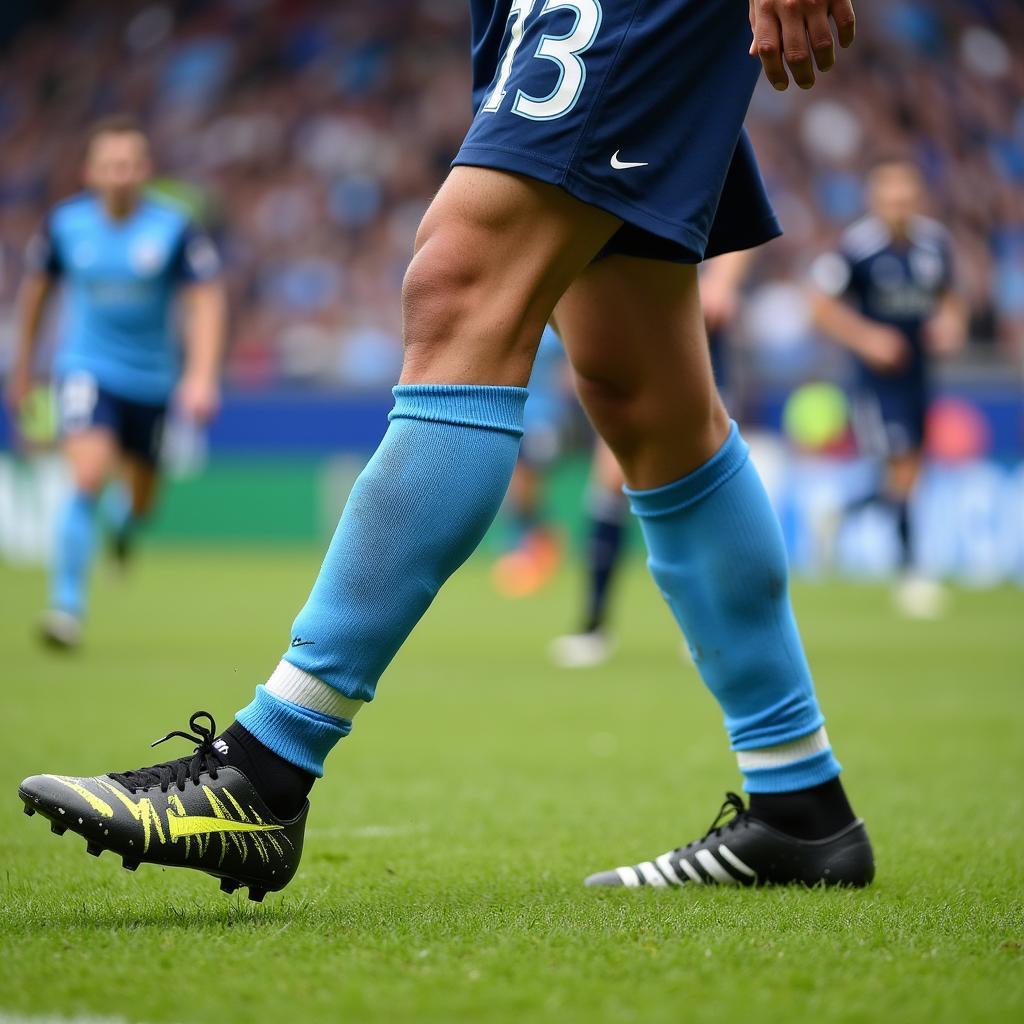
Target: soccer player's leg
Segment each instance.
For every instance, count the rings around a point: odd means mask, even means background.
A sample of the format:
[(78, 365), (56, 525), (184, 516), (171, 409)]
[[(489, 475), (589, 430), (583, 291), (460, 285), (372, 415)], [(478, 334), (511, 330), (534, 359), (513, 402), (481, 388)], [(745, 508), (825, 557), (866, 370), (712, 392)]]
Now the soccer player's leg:
[(628, 501), (623, 493), (624, 477), (614, 454), (600, 436), (595, 442), (590, 483), (587, 496), (587, 544), (585, 554), (586, 582), (585, 608), (580, 631), (555, 638), (550, 649), (552, 660), (561, 667), (571, 668), (591, 667), (605, 663), (612, 653), (615, 645), (608, 629), (608, 612), (613, 581), (620, 565), (623, 553), (623, 543), (629, 517)]
[(910, 448), (888, 456), (885, 467), (885, 495), (894, 512), (898, 546), (899, 570), (904, 573), (911, 571), (914, 563), (914, 550), (909, 503), (921, 471), (922, 459), (920, 449)]
[(926, 402), (922, 388), (906, 388), (883, 405), (884, 422), (888, 453), (884, 469), (884, 485), (886, 502), (892, 510), (895, 523), (899, 562), (893, 596), (897, 611), (910, 618), (925, 619), (939, 619), (947, 610), (949, 599), (944, 586), (921, 570), (916, 555), (912, 498), (923, 468), (923, 449)]
[(556, 572), (561, 556), (561, 545), (558, 531), (547, 519), (544, 503), (544, 484), (550, 467), (559, 452), (567, 398), (564, 387), (566, 364), (562, 345), (553, 328), (549, 327), (543, 333), (528, 385), (529, 394), (524, 411), (524, 429), (519, 458), (510, 483), (505, 509), (513, 531), (512, 542), (493, 566), (492, 577), (496, 589), (505, 597), (522, 598), (536, 593), (550, 582)]
[(374, 696), (378, 679), (447, 578), (476, 547), (500, 506), (518, 453), (527, 380), (538, 340), (557, 300), (620, 224), (616, 218), (583, 205), (555, 187), (488, 170), (462, 168), (454, 171), (425, 217), (404, 288), (405, 362), (387, 434), (353, 488), (315, 585), (293, 628), (291, 644), (267, 684), (221, 736), (203, 715), (193, 716), (187, 737), (197, 744), (193, 755), (132, 772), (91, 777), (37, 776), (23, 782), (20, 795), (27, 809), (85, 836), (92, 851), (114, 850), (132, 867), (141, 861), (199, 869), (222, 878), (226, 886), (245, 885), (256, 898), (287, 885), (297, 866), (308, 805), (306, 798), (330, 748), (349, 732), (355, 712)]
[(125, 402), (122, 426), (119, 436), (121, 459), (122, 488), (116, 496), (109, 524), (111, 554), (118, 565), (124, 569), (131, 560), (138, 532), (150, 517), (155, 506), (160, 486), (159, 461), (167, 406)]
[(535, 594), (548, 584), (555, 575), (561, 556), (561, 546), (556, 528), (545, 521), (543, 506), (544, 467), (531, 459), (520, 458), (513, 473), (509, 488), (508, 503), (515, 533), (514, 543), (496, 561), (492, 570), (492, 580), (497, 591), (507, 598), (524, 598)]
[(726, 802), (736, 812), (726, 825), (717, 821), (706, 837), (652, 861), (593, 876), (589, 884), (664, 885), (688, 882), (869, 882), (874, 871), (864, 825), (854, 817), (844, 794), (789, 601), (786, 558), (780, 528), (744, 442), (722, 406), (714, 386), (693, 267), (619, 256), (598, 262), (569, 289), (557, 313), (585, 409), (623, 467), (633, 510), (640, 518), (653, 576), (685, 634), (701, 676), (723, 709), (726, 727), (752, 802), (747, 810), (737, 797)]
[(75, 648), (81, 640), (81, 625), (87, 606), (89, 576), (96, 545), (96, 510), (99, 497), (117, 462), (116, 411), (91, 378), (83, 375), (65, 380), (58, 391), (58, 408), (61, 420), (62, 450), (69, 469), (71, 487), (58, 514), (50, 572), (48, 607), (41, 622), (41, 636), (48, 645), (61, 649)]

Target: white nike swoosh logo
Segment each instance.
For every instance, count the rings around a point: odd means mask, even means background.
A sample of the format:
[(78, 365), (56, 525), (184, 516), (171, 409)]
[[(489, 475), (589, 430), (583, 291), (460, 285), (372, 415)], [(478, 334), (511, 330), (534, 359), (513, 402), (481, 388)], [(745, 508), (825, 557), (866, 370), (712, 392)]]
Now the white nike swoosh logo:
[(617, 150), (612, 156), (610, 162), (612, 168), (619, 170), (648, 166), (648, 162), (624, 162), (619, 159), (619, 151)]

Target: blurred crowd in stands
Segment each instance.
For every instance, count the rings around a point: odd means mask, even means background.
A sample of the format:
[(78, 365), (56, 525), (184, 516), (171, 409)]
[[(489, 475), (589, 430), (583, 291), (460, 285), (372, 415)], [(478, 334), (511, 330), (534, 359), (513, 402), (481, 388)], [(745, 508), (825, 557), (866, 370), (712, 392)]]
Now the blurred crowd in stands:
[[(83, 134), (90, 121), (109, 112), (133, 112), (148, 126), (162, 174), (196, 188), (181, 189), (221, 240), (234, 304), (229, 377), (236, 386), (256, 388), (287, 380), (367, 390), (389, 386), (400, 364), (399, 289), (420, 215), (442, 179), (469, 120), (468, 0), (166, 0), (40, 0), (18, 17), (9, 10), (0, 20), (0, 329), (9, 338), (23, 246), (53, 201), (76, 190)], [(798, 286), (808, 262), (861, 212), (861, 173), (878, 156), (907, 152), (921, 164), (932, 189), (932, 212), (950, 227), (956, 239), (961, 279), (972, 305), (976, 358), (1019, 363), (1024, 345), (1024, 6), (1017, 0), (859, 0), (859, 39), (811, 94), (758, 87), (748, 123), (786, 234), (759, 263), (745, 322), (752, 349), (770, 351), (774, 367), (803, 365), (810, 342)], [(0, 368), (10, 347), (0, 344)]]

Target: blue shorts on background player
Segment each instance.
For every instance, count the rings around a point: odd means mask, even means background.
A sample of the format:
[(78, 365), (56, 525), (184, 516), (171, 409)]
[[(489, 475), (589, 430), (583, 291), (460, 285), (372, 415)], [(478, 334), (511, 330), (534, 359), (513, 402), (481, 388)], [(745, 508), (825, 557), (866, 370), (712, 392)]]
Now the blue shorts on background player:
[[(861, 453), (878, 460), (880, 469), (875, 487), (846, 506), (830, 530), (835, 533), (846, 517), (872, 504), (892, 510), (899, 541), (899, 560), (904, 576), (897, 590), (898, 605), (910, 616), (933, 617), (941, 612), (944, 600), (934, 582), (923, 580), (915, 570), (910, 499), (921, 469), (927, 412), (931, 394), (930, 364), (934, 356), (953, 352), (964, 342), (967, 328), (965, 306), (957, 296), (950, 239), (942, 225), (921, 215), (924, 183), (916, 166), (896, 159), (877, 165), (866, 182), (870, 214), (846, 230), (836, 251), (820, 255), (811, 268), (814, 313), (819, 329), (852, 352), (854, 363), (852, 419)], [(824, 544), (831, 548), (835, 536)]]
[[(31, 386), (39, 324), (46, 301), (59, 285), (63, 299), (53, 371), (60, 431), (74, 487), (60, 515), (52, 566), (49, 609), (43, 621), (43, 638), (63, 648), (78, 642), (95, 539), (95, 512), (102, 489), (119, 468), (124, 471), (123, 492), (114, 504), (113, 550), (122, 562), (128, 556), (135, 525), (149, 512), (155, 496), (161, 435), (168, 405), (186, 365), (180, 398), (185, 412), (201, 420), (212, 412), (217, 400), (217, 379), (223, 340), (224, 299), (218, 279), (221, 263), (212, 242), (179, 206), (145, 195), (142, 189), (149, 172), (148, 145), (134, 121), (118, 119), (97, 125), (89, 144), (86, 166), (89, 191), (58, 204), (28, 248), (23, 293), (24, 324), (11, 385), (15, 401)], [(185, 359), (177, 329), (177, 299), (185, 296)]]

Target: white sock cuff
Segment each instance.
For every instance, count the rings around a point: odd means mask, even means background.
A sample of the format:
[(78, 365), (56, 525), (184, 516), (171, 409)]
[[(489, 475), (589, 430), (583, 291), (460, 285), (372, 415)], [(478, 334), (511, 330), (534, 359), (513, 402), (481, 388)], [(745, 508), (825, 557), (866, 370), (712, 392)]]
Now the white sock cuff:
[(738, 764), (741, 771), (747, 771), (780, 768), (803, 760), (830, 749), (830, 744), (826, 730), (823, 726), (810, 735), (782, 744), (763, 748), (736, 751)]
[(365, 702), (349, 698), (323, 681), (282, 659), (265, 685), (267, 691), (277, 697), (304, 708), (339, 719), (351, 720)]

